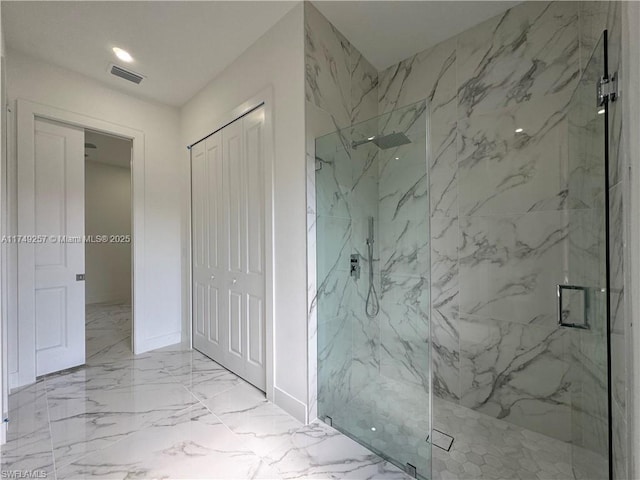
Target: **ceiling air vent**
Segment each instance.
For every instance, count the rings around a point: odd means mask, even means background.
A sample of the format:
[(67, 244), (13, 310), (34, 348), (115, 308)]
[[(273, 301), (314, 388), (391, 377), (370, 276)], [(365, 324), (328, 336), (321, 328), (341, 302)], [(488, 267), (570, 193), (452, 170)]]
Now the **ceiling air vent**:
[(109, 70), (110, 73), (116, 76), (134, 83), (139, 84), (145, 77), (141, 75), (123, 68), (114, 64), (111, 64)]

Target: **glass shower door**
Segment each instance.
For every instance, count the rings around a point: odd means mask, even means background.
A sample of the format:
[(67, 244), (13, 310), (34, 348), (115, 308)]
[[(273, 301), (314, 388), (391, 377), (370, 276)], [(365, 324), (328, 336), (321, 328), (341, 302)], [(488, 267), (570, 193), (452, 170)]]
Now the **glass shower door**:
[(430, 270), (429, 209), (427, 158), (427, 107), (424, 101), (316, 139), (316, 182), (318, 302), (318, 417), (412, 475), (427, 479), (431, 474), (429, 434), (430, 428), (429, 274)]
[(565, 213), (568, 227), (568, 237), (564, 284), (558, 286), (558, 315), (560, 325), (566, 328), (570, 359), (571, 430), (572, 465), (576, 479), (610, 478), (610, 431), (609, 290), (608, 238), (609, 233), (608, 214), (608, 147), (607, 140), (609, 99), (598, 101), (596, 91), (603, 78), (608, 79), (605, 31), (583, 73), (568, 109), (568, 193)]

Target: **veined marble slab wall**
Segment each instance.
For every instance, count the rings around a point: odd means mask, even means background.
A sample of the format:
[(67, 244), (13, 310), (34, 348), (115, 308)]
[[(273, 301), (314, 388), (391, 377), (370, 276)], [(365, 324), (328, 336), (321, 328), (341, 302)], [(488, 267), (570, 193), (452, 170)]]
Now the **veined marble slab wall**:
[[(307, 170), (308, 299), (309, 363), (309, 419), (317, 417), (318, 375), (332, 382), (319, 382), (327, 388), (319, 394), (344, 403), (351, 389), (353, 340), (369, 330), (353, 328), (351, 302), (362, 294), (349, 276), (349, 256), (354, 250), (352, 236), (354, 229), (361, 233), (364, 218), (373, 213), (366, 211), (368, 203), (375, 206), (377, 196), (377, 184), (373, 185), (367, 172), (378, 167), (366, 161), (365, 148), (352, 158), (349, 129), (353, 124), (377, 116), (377, 72), (360, 53), (314, 6), (305, 2), (305, 34)], [(344, 130), (344, 135), (334, 144), (321, 146), (322, 156), (316, 153), (315, 139), (337, 130)], [(323, 251), (318, 253), (322, 263), (316, 266), (316, 231), (325, 236), (320, 243)], [(319, 174), (324, 186), (316, 199), (316, 168), (321, 168)], [(371, 197), (371, 202), (349, 203), (349, 198), (356, 193), (363, 198)], [(325, 323), (318, 328), (318, 297), (322, 298), (321, 304), (326, 310), (319, 315)], [(368, 343), (361, 341), (362, 348), (356, 354), (363, 360)], [(317, 352), (318, 335), (329, 337), (318, 339), (325, 349)], [(316, 221), (323, 224), (317, 230)], [(368, 266), (362, 265), (364, 275)], [(362, 254), (362, 244), (357, 248)], [(368, 361), (375, 362), (375, 356)], [(331, 362), (322, 361), (331, 358)]]
[(567, 154), (566, 109), (580, 74), (579, 3), (569, 2), (527, 2), (383, 71), (379, 76), (379, 108), (382, 113), (424, 97), (431, 101), (431, 234), (433, 375), (434, 393), (440, 397), (563, 440), (570, 440), (570, 401), (567, 388), (569, 365), (565, 335), (556, 326), (555, 284), (563, 282), (563, 246), (568, 233), (563, 213), (567, 192), (566, 158)]
[(380, 333), (380, 374), (396, 381), (411, 384), (413, 392), (419, 392), (426, 411), (430, 392), (429, 305), (430, 274), (429, 191), (429, 180), (426, 159), (428, 105), (423, 101), (378, 118), (380, 135), (403, 131), (411, 142), (398, 148), (378, 151), (379, 168), (378, 175), (379, 187), (376, 201), (379, 211), (379, 227), (376, 238), (380, 249), (380, 314), (378, 318)]

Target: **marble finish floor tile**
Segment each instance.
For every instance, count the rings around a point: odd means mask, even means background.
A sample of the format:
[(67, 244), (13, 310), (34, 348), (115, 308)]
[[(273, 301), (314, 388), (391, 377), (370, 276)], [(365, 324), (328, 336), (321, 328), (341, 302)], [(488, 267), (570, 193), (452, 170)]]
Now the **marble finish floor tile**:
[(233, 388), (215, 396), (204, 404), (239, 437), (244, 439), (247, 444), (257, 453), (263, 455), (269, 453), (274, 447), (273, 442), (294, 433), (304, 425), (267, 400), (263, 393), (248, 383), (243, 382)]
[(48, 477), (52, 477), (54, 473), (54, 464), (47, 410), (45, 383), (40, 380), (34, 384), (23, 388), (13, 393), (9, 399), (9, 416), (10, 422), (7, 434), (7, 443), (0, 447), (0, 455), (1, 459), (0, 468), (2, 472), (7, 470), (44, 472)]
[(33, 471), (52, 479), (124, 478), (219, 479), (229, 480), (299, 478), (371, 479), (376, 478), (409, 478), (399, 470), (357, 443), (324, 424), (303, 425), (266, 399), (263, 393), (205, 356), (183, 345), (177, 345), (134, 356), (130, 347), (130, 307), (126, 305), (95, 305), (87, 307), (87, 365), (45, 376), (35, 383), (10, 394), (8, 442), (0, 448), (1, 473)]
[(407, 480), (411, 478), (395, 466), (387, 462), (356, 442), (320, 421), (316, 421), (285, 437), (266, 457), (270, 466), (276, 469), (283, 479), (402, 479)]
[(86, 331), (86, 361), (87, 365), (97, 364), (103, 364), (111, 360), (132, 359), (133, 355), (131, 345), (131, 306), (124, 304), (92, 304), (86, 306), (86, 321), (85, 325)]
[(58, 470), (58, 478), (159, 478), (182, 479), (271, 479), (281, 478), (266, 463), (263, 459), (254, 453), (241, 438), (234, 434), (214, 415), (202, 405), (198, 405), (168, 418), (161, 424), (135, 432), (123, 440), (109, 447), (100, 450)]

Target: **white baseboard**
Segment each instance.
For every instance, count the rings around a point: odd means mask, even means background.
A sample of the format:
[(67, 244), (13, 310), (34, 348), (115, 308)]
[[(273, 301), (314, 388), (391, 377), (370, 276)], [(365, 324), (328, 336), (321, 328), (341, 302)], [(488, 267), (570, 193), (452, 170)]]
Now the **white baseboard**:
[(35, 383), (35, 378), (32, 378), (25, 375), (21, 375), (19, 371), (9, 374), (8, 378), (9, 386), (9, 393), (11, 393), (15, 390), (22, 387)]
[(274, 389), (274, 403), (298, 420), (303, 423), (307, 424), (307, 405), (276, 386)]
[(140, 340), (136, 340), (134, 347), (134, 353), (136, 355), (157, 349), (176, 344), (181, 342), (182, 338), (181, 332), (180, 331), (152, 338)]
[(131, 294), (127, 291), (128, 292), (112, 293), (107, 295), (103, 295), (92, 297), (87, 297), (85, 302), (87, 305), (100, 304), (122, 304), (126, 303), (131, 305)]

